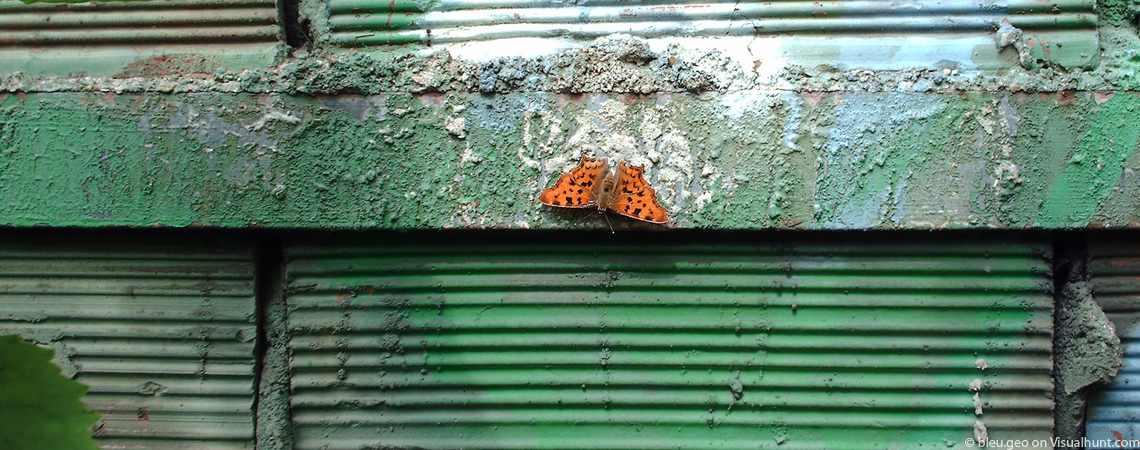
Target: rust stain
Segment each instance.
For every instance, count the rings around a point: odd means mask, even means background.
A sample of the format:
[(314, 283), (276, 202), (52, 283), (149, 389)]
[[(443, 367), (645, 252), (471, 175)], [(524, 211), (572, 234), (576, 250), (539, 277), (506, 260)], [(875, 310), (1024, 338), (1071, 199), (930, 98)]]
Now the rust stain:
[(425, 93), (418, 96), (421, 104), (426, 106), (429, 105), (439, 108), (443, 107), (444, 99), (441, 94), (433, 93)]
[(1075, 99), (1075, 92), (1071, 90), (1065, 90), (1067, 91), (1062, 91), (1058, 93), (1058, 97), (1060, 104), (1065, 105), (1072, 105)]
[(570, 94), (563, 94), (558, 97), (559, 106), (564, 106), (570, 103), (575, 102), (582, 102), (585, 98), (585, 93), (572, 93)]
[(125, 67), (120, 75), (131, 77), (150, 77), (192, 73), (204, 73), (209, 65), (206, 58), (199, 56), (173, 57), (169, 55), (157, 55), (152, 57), (133, 62)]

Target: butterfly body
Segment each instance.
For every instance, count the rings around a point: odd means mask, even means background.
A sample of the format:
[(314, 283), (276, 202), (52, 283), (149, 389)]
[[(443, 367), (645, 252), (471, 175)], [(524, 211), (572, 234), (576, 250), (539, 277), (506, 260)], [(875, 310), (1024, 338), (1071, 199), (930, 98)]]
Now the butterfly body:
[(595, 207), (600, 211), (611, 211), (624, 216), (652, 223), (666, 223), (668, 219), (666, 211), (657, 201), (655, 191), (645, 180), (643, 175), (644, 167), (627, 165), (620, 161), (615, 171), (611, 173), (607, 158), (591, 158), (583, 155), (579, 164), (568, 173), (562, 175), (553, 186), (543, 191), (539, 198), (540, 203), (550, 206), (568, 208), (588, 208)]

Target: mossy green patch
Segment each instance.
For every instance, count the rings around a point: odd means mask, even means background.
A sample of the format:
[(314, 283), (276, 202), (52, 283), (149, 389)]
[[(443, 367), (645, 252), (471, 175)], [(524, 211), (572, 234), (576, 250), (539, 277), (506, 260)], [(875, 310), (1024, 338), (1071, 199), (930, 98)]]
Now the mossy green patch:
[(1140, 144), (1140, 128), (1136, 121), (1137, 111), (1140, 111), (1140, 97), (1132, 93), (1118, 93), (1106, 101), (1100, 108), (1078, 147), (1067, 153), (1068, 159), (1063, 165), (1064, 169), (1050, 191), (1042, 206), (1035, 224), (1040, 227), (1055, 228), (1084, 227), (1098, 210), (1101, 202), (1110, 195), (1124, 174), (1124, 163), (1131, 159)]
[(938, 116), (945, 107), (940, 98), (911, 94), (880, 95), (858, 94), (845, 96), (842, 104), (837, 105), (835, 122), (830, 126), (830, 136), (820, 156), (816, 200), (821, 206), (820, 220), (839, 228), (870, 228), (889, 221), (900, 223), (903, 219), (908, 199), (905, 195), (916, 166), (922, 166), (924, 156), (941, 149), (949, 138), (946, 129), (940, 127), (945, 120)]
[(1019, 100), (1012, 96), (1005, 96), (994, 105), (995, 117), (1004, 123), (999, 131), (1005, 135), (993, 153), (987, 173), (988, 191), (986, 198), (998, 223), (1007, 224), (1021, 228), (1042, 226), (1037, 219), (1043, 202), (1060, 175), (1065, 155), (1087, 126), (1088, 115), (1084, 111), (1094, 105), (1089, 98), (1072, 98), (1062, 95), (1031, 95)]
[(0, 340), (0, 425), (0, 448), (28, 450), (99, 450), (88, 429), (100, 418), (79, 400), (87, 392), (88, 387), (63, 377), (59, 368), (51, 363), (53, 351), (37, 347), (13, 335), (1, 335)]
[[(321, 114), (321, 119), (303, 123), (285, 146), (288, 164), (286, 192), (282, 200), (286, 203), (294, 226), (313, 226), (320, 223), (335, 228), (340, 224), (363, 224), (370, 228), (422, 228), (445, 225), (450, 219), (453, 204), (456, 200), (450, 183), (455, 177), (457, 156), (455, 143), (450, 141), (442, 123), (435, 119), (436, 107), (411, 94), (395, 94), (382, 98), (376, 108), (383, 108), (373, 117), (352, 118), (348, 112), (335, 110)], [(449, 218), (441, 223), (426, 218)]]
[(1097, 5), (1098, 19), (1112, 25), (1121, 26), (1131, 26), (1140, 14), (1140, 1), (1136, 0), (1098, 0)]

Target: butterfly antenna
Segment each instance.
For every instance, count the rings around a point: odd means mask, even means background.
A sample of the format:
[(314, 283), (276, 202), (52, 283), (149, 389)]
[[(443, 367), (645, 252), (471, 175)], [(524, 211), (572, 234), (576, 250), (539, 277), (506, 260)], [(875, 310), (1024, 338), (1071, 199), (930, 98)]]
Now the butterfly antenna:
[(608, 219), (608, 215), (603, 212), (602, 211), (602, 215), (611, 231), (611, 234), (616, 234), (616, 233), (613, 228), (612, 225)]
[(590, 218), (595, 215), (599, 213), (601, 211), (594, 211), (594, 212), (582, 218), (578, 223), (579, 225), (583, 223)]

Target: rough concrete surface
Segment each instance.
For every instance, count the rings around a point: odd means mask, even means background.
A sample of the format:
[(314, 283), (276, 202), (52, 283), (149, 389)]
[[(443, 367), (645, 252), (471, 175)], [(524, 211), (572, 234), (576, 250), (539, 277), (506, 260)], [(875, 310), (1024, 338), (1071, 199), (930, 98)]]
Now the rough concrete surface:
[(755, 60), (756, 38), (646, 39), (619, 34), (569, 44), (533, 54), (498, 56), (462, 45), (388, 47), (353, 51), (327, 45), (327, 2), (302, 1), (300, 14), (315, 40), (280, 56), (272, 67), (237, 70), (209, 66), (207, 58), (173, 71), (125, 71), (113, 76), (0, 73), (0, 224), (20, 226), (182, 226), (346, 228), (593, 228), (605, 222), (537, 207), (535, 197), (584, 153), (642, 164), (674, 226), (735, 229), (875, 229), (1128, 227), (1140, 225), (1140, 122), (1133, 120), (1140, 107), (1140, 41), (1135, 24), (1136, 0), (1102, 1), (1095, 69), (1016, 63), (1027, 42), (1013, 28), (995, 29), (995, 44), (1011, 62), (1007, 68), (983, 71), (948, 62), (896, 70), (868, 70), (839, 63), (804, 66), (785, 60)]
[(1140, 201), (1140, 126), (1132, 119), (1140, 106), (1140, 96), (1133, 92), (975, 93), (832, 92), (822, 93), (747, 90), (731, 92), (632, 94), (478, 93), (392, 93), (373, 95), (190, 94), (0, 93), (0, 223), (21, 226), (192, 225), (238, 227), (419, 228), (477, 227), (552, 228), (605, 226), (599, 217), (554, 213), (537, 205), (537, 194), (585, 153), (646, 165), (648, 179), (676, 227), (747, 229), (883, 229), (1120, 227), (1138, 224)]

